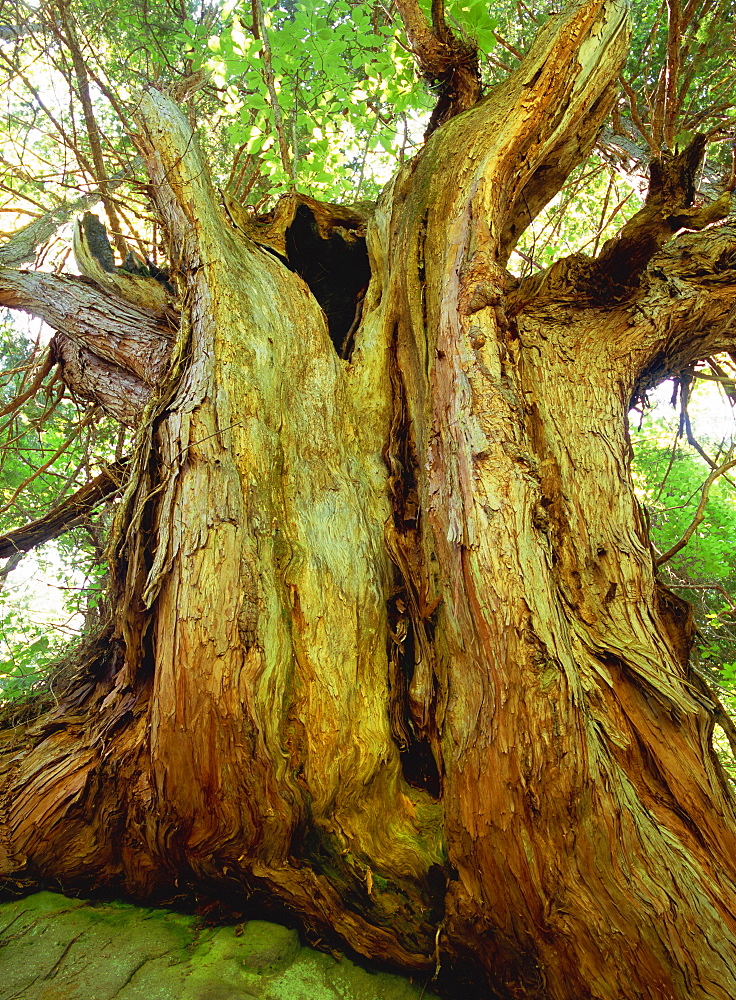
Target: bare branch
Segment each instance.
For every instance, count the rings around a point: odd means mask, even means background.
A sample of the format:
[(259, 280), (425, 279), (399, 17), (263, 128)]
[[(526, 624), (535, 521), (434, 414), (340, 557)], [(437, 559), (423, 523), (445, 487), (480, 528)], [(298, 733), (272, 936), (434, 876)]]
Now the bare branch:
[(669, 549), (655, 560), (655, 565), (660, 566), (669, 560), (686, 546), (705, 517), (705, 510), (710, 490), (714, 482), (722, 475), (736, 465), (736, 459), (730, 458), (712, 471), (705, 481), (701, 489), (701, 496), (695, 516), (679, 540)]
[(64, 30), (63, 39), (70, 51), (76, 77), (77, 89), (83, 110), (100, 196), (112, 228), (113, 238), (123, 261), (127, 253), (127, 245), (122, 233), (114, 201), (109, 196), (109, 184), (100, 141), (100, 135), (94, 113), (89, 87), (89, 80), (85, 63), (78, 42), (74, 25), (69, 13), (68, 5), (65, 0), (58, 5)]
[[(0, 248), (0, 267), (15, 267), (34, 261), (41, 246), (49, 240), (57, 230), (75, 215), (86, 210), (102, 199), (99, 189), (90, 193), (56, 207), (13, 234)], [(107, 183), (108, 192), (114, 190), (142, 164), (142, 157), (136, 156), (126, 170), (118, 172)]]
[(51, 352), (49, 351), (32, 382), (29, 388), (17, 396), (6, 405), (0, 409), (0, 416), (3, 416), (18, 409), (21, 405), (37, 393), (46, 377), (54, 367), (55, 361)]
[(16, 499), (24, 488), (50, 468), (59, 457), (66, 452), (77, 439), (80, 432), (99, 415), (93, 409), (80, 419), (74, 427), (73, 431), (47, 460), (20, 483), (0, 509), (0, 514), (4, 513), (12, 507)]
[(127, 459), (116, 462), (105, 469), (98, 476), (61, 502), (45, 515), (19, 528), (0, 536), (0, 558), (12, 558), (64, 533), (88, 515), (98, 504), (112, 496), (121, 488), (123, 474), (127, 465)]
[(26, 553), (22, 551), (18, 551), (8, 556), (7, 562), (6, 562), (0, 571), (0, 592), (4, 589), (9, 576), (17, 567)]
[(662, 71), (665, 73), (662, 135), (664, 142), (668, 147), (672, 148), (677, 130), (677, 123), (681, 107), (681, 103), (678, 97), (678, 85), (680, 73), (680, 69), (682, 34), (684, 28), (680, 5), (680, 0), (668, 0), (668, 32), (666, 64)]

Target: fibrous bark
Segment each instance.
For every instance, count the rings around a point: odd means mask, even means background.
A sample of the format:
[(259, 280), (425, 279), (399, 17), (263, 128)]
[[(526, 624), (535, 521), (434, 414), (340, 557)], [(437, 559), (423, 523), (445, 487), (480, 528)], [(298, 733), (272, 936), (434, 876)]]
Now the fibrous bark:
[(423, 76), (437, 94), (437, 100), (425, 136), (426, 138), (443, 123), (475, 105), (481, 97), (482, 89), (477, 45), (469, 39), (453, 32), (445, 21), (444, 0), (433, 0), (431, 11), (431, 24), (427, 19), (417, 0), (397, 0), (396, 5), (405, 26), (408, 38)]
[[(339, 359), (319, 302), (289, 258), (290, 230), (305, 208), (320, 235), (319, 207), (293, 195), (262, 228), (223, 213), (187, 124), (170, 100), (152, 90), (141, 99), (141, 145), (162, 219), (176, 249), (184, 307), (166, 390), (150, 400), (114, 536), (114, 620), (58, 708), (24, 733), (8, 734), (0, 763), (3, 871), (16, 878), (52, 877), (75, 887), (105, 886), (144, 899), (224, 900), (237, 909), (274, 900), (296, 912), (309, 933), (337, 936), (357, 952), (438, 978), (439, 987), (468, 995), (566, 1000), (728, 1000), (736, 990), (736, 846), (734, 804), (709, 743), (716, 707), (688, 672), (692, 628), (687, 606), (659, 584), (631, 480), (625, 411), (633, 394), (682, 365), (732, 343), (736, 235), (726, 228), (684, 237), (655, 255), (616, 299), (602, 300), (599, 263), (577, 256), (520, 285), (503, 268), (518, 232), (589, 148), (611, 102), (628, 35), (620, 4), (581, 2), (549, 21), (518, 72), (479, 104), (436, 130), (418, 159), (402, 168), (377, 205), (365, 233), (370, 272), (349, 363)], [(345, 217), (345, 239), (362, 238), (363, 215)], [(337, 222), (333, 207), (325, 207), (321, 237)]]
[(132, 300), (109, 294), (111, 290), (84, 278), (0, 268), (0, 305), (25, 311), (41, 318), (57, 332), (53, 344), (53, 350), (69, 386), (79, 397), (100, 403), (107, 413), (130, 427), (136, 426), (154, 388), (160, 384), (169, 367), (172, 339), (179, 320), (173, 310), (147, 302), (142, 306), (136, 302), (137, 287), (132, 275), (123, 278), (134, 290)]

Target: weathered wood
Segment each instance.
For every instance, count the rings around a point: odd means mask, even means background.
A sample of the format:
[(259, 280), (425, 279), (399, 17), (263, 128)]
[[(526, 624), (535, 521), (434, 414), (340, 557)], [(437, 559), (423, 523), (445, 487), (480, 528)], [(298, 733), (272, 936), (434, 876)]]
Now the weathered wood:
[[(113, 622), (55, 711), (23, 733), (8, 734), (0, 759), (0, 866), (9, 876), (58, 878), (65, 885), (121, 888), (140, 899), (220, 900), (235, 909), (274, 899), (297, 913), (308, 930), (405, 969), (439, 973), (439, 987), (475, 995), (563, 1000), (726, 1000), (736, 993), (736, 826), (734, 804), (709, 743), (716, 708), (688, 673), (691, 626), (686, 606), (659, 584), (631, 480), (625, 411), (636, 388), (733, 340), (734, 234), (725, 228), (681, 238), (651, 260), (636, 288), (603, 303), (593, 261), (575, 257), (520, 285), (502, 269), (518, 231), (588, 148), (611, 101), (628, 40), (623, 8), (606, 0), (576, 4), (550, 20), (517, 73), (480, 104), (436, 130), (418, 159), (401, 170), (375, 207), (366, 234), (371, 273), (350, 363), (338, 359), (317, 301), (301, 277), (225, 218), (184, 115), (156, 90), (142, 96), (139, 143), (178, 263), (185, 306), (166, 395), (148, 409), (113, 537)], [(285, 202), (265, 235), (286, 249), (293, 213)]]
[(0, 272), (0, 305), (24, 311), (42, 319), (52, 328), (111, 363), (130, 372), (149, 385), (158, 384), (168, 368), (172, 341), (176, 332), (176, 317), (164, 317), (111, 294), (100, 286), (84, 278), (2, 268)]
[(98, 402), (107, 413), (130, 427), (136, 427), (154, 388), (161, 384), (170, 363), (172, 341), (179, 318), (170, 308), (152, 310), (110, 294), (110, 290), (86, 278), (0, 268), (0, 305), (21, 310), (43, 319), (57, 334), (52, 345), (68, 387), (81, 398)]

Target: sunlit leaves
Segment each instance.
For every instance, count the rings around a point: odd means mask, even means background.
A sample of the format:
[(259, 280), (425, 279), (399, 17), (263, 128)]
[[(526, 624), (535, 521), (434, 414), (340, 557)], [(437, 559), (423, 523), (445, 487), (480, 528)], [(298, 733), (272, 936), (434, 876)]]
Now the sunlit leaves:
[[(332, 197), (374, 195), (378, 184), (364, 167), (368, 157), (383, 179), (399, 152), (404, 131), (401, 115), (427, 112), (430, 102), (423, 85), (416, 78), (413, 59), (398, 31), (377, 6), (340, 0), (334, 3), (294, 3), (287, 12), (272, 9), (267, 26), (277, 96), (300, 188)], [(216, 36), (209, 37), (204, 65), (209, 69), (223, 97), (223, 122), (232, 145), (258, 157), (274, 191), (288, 183), (274, 138), (274, 114), (264, 80), (263, 41), (244, 27), (245, 12), (235, 8)], [(379, 169), (383, 158), (387, 169)]]
[(486, 0), (457, 0), (447, 4), (446, 16), (451, 28), (457, 26), (474, 40), (478, 47), (481, 57), (489, 55), (498, 43), (494, 32), (498, 22), (494, 14), (496, 5), (489, 4)]

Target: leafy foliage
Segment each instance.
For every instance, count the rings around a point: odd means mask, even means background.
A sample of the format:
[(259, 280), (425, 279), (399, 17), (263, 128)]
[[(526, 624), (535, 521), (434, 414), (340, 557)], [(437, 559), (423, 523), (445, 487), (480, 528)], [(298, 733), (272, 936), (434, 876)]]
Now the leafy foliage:
[[(23, 552), (10, 557), (0, 575), (0, 703), (42, 689), (52, 664), (60, 657), (79, 627), (71, 625), (72, 619), (92, 621), (101, 595), (105, 523), (110, 517), (110, 510), (83, 519), (73, 529), (29, 557), (36, 564), (36, 572), (59, 596), (50, 601), (46, 614), (32, 611), (27, 590), (9, 575), (22, 564)], [(12, 407), (0, 424), (0, 535), (38, 518), (87, 481), (114, 450), (118, 431), (110, 421), (91, 411), (82, 412), (65, 394), (63, 383), (52, 375), (43, 382), (38, 392), (19, 407)], [(0, 408), (8, 408), (32, 379), (40, 351), (39, 340), (32, 342), (7, 319), (0, 326)]]
[(615, 169), (598, 155), (594, 154), (572, 173), (563, 190), (548, 204), (525, 232), (514, 251), (510, 266), (522, 276), (550, 266), (562, 255), (582, 252), (594, 258), (606, 241), (614, 236), (626, 221), (641, 208), (643, 202), (637, 187), (628, 179), (619, 175)]
[[(227, 136), (242, 159), (258, 157), (261, 175), (267, 177), (269, 193), (295, 185), (333, 198), (375, 196), (378, 189), (375, 180), (365, 174), (367, 157), (389, 169), (396, 154), (405, 155), (409, 146), (407, 114), (429, 109), (429, 101), (413, 71), (413, 60), (382, 7), (340, 0), (331, 3), (291, 4), (272, 10), (260, 31), (256, 25), (245, 26), (237, 9), (225, 7), (221, 32), (211, 34), (197, 57), (196, 30), (190, 41), (195, 63), (211, 72), (213, 82), (223, 96), (221, 115)], [(285, 164), (279, 150), (275, 102), (264, 83), (263, 57), (269, 46), (273, 86), (291, 164)]]

